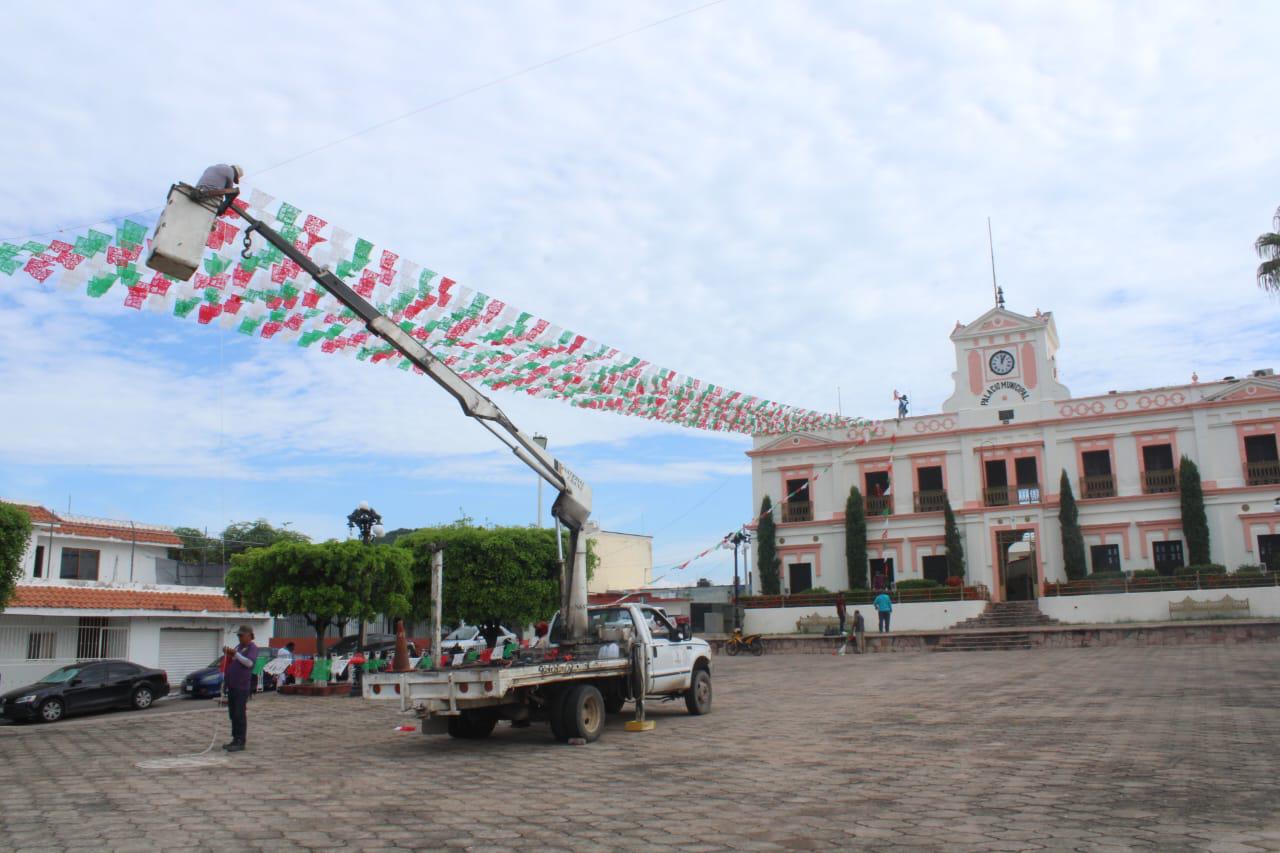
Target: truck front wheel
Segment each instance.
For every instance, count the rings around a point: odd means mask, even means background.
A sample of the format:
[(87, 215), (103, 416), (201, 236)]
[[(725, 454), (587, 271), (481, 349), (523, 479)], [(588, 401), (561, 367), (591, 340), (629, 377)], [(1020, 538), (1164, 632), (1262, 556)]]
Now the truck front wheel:
[(692, 715), (704, 715), (710, 713), (712, 702), (712, 687), (710, 673), (705, 667), (700, 666), (694, 670), (690, 687), (685, 693), (685, 699), (688, 712)]
[(589, 683), (571, 688), (565, 697), (561, 709), (561, 729), (564, 740), (580, 738), (588, 742), (594, 742), (603, 731), (606, 715), (606, 707), (604, 698), (599, 689)]

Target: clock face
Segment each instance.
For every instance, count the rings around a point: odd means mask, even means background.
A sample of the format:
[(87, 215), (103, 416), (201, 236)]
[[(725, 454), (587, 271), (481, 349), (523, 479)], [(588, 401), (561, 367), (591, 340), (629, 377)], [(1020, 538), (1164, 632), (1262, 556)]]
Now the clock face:
[(1005, 350), (1001, 350), (992, 354), (989, 360), (989, 367), (994, 374), (1003, 376), (1008, 374), (1014, 369), (1015, 361), (1012, 354)]

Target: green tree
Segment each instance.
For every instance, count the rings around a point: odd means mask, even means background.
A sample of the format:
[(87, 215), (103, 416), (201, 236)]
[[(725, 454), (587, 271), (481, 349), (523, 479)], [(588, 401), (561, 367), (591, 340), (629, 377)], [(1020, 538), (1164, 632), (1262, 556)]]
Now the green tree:
[(332, 541), (316, 544), (284, 540), (264, 548), (253, 548), (234, 555), (225, 579), (226, 592), (237, 604), (253, 611), (302, 617), (316, 631), (317, 649), (325, 649), (324, 636), (328, 626), (352, 619), (370, 620), (378, 615), (405, 616), (410, 613), (413, 584), (411, 556), (401, 548), (384, 545), (364, 545), (357, 541)]
[(1078, 510), (1068, 475), (1064, 469), (1061, 474), (1060, 483), (1060, 504), (1059, 517), (1063, 551), (1064, 569), (1068, 580), (1078, 580), (1085, 577), (1087, 573), (1084, 538), (1078, 522)]
[(867, 549), (867, 531), (863, 496), (857, 487), (853, 486), (846, 501), (845, 520), (845, 544), (847, 575), (847, 588), (852, 589), (863, 589), (867, 587), (868, 560)]
[(966, 574), (966, 565), (962, 540), (948, 496), (944, 495), (944, 530), (948, 577), (964, 578)]
[(170, 549), (170, 557), (184, 563), (199, 564), (219, 564), (227, 562), (231, 556), (256, 547), (267, 547), (281, 541), (304, 543), (309, 542), (309, 537), (299, 532), (289, 530), (285, 527), (276, 528), (265, 519), (229, 524), (218, 536), (209, 537), (202, 531), (189, 527), (177, 527), (174, 531), (183, 541), (182, 549)]
[(776, 534), (776, 527), (773, 517), (771, 499), (766, 495), (763, 499), (757, 533), (757, 570), (762, 592), (767, 595), (776, 595), (780, 593), (780, 560), (777, 553)]
[(1183, 454), (1181, 458), (1179, 472), (1182, 528), (1188, 549), (1189, 565), (1196, 566), (1210, 564), (1210, 534), (1205, 511), (1201, 480), (1198, 468), (1192, 460)]
[[(430, 587), (430, 565), (434, 546), (443, 548), (443, 621), (476, 623), (494, 619), (514, 628), (551, 617), (560, 605), (560, 591), (555, 534), (552, 529), (528, 527), (476, 527), (461, 522), (448, 525), (424, 528), (398, 538), (395, 547), (412, 556), (414, 587), (412, 610), (415, 619), (427, 620), (431, 614)], [(572, 558), (564, 541), (566, 561)]]
[(17, 582), (23, 575), (23, 558), (29, 546), (32, 529), (29, 514), (20, 507), (5, 503), (0, 503), (0, 612), (4, 609), (14, 596)]
[(1259, 287), (1268, 292), (1274, 294), (1280, 293), (1280, 232), (1280, 209), (1279, 207), (1273, 220), (1274, 232), (1270, 232), (1260, 235), (1255, 243), (1256, 252), (1263, 262), (1259, 266), (1257, 272), (1257, 283)]

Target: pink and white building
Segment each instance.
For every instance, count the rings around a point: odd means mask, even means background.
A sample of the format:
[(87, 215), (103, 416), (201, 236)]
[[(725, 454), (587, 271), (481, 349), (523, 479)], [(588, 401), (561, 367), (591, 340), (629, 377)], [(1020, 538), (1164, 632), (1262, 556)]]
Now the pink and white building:
[(1154, 568), (1169, 573), (1188, 560), (1181, 527), (1177, 467), (1183, 454), (1195, 461), (1201, 471), (1213, 560), (1232, 569), (1243, 564), (1280, 564), (1280, 380), (1264, 369), (1243, 377), (1075, 398), (1057, 379), (1058, 333), (1051, 313), (1024, 316), (999, 306), (951, 332), (956, 357), (955, 390), (937, 413), (881, 422), (869, 428), (757, 437), (751, 451), (754, 509), (767, 494), (774, 501), (783, 589), (793, 594), (809, 587), (845, 588), (844, 509), (852, 485), (867, 497), (869, 577), (946, 578), (942, 501), (945, 494), (954, 509), (965, 547), (967, 582), (987, 585), (994, 600), (1037, 596), (1045, 581), (1065, 580), (1058, 515), (1060, 474), (1065, 470), (1077, 499), (1090, 570)]

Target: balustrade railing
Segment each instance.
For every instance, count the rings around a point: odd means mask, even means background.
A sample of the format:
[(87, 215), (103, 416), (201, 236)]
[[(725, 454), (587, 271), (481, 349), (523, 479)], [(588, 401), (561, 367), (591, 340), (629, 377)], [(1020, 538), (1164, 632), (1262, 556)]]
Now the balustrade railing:
[(914, 499), (914, 511), (918, 513), (925, 512), (942, 512), (946, 501), (947, 494), (945, 490), (924, 490), (915, 492)]
[(1114, 474), (1108, 473), (1107, 474), (1085, 475), (1081, 477), (1081, 497), (1086, 499), (1112, 497), (1116, 495), (1115, 479)]
[(806, 501), (788, 501), (783, 503), (783, 511), (782, 516), (784, 522), (804, 522), (813, 520), (813, 506), (812, 502)]

